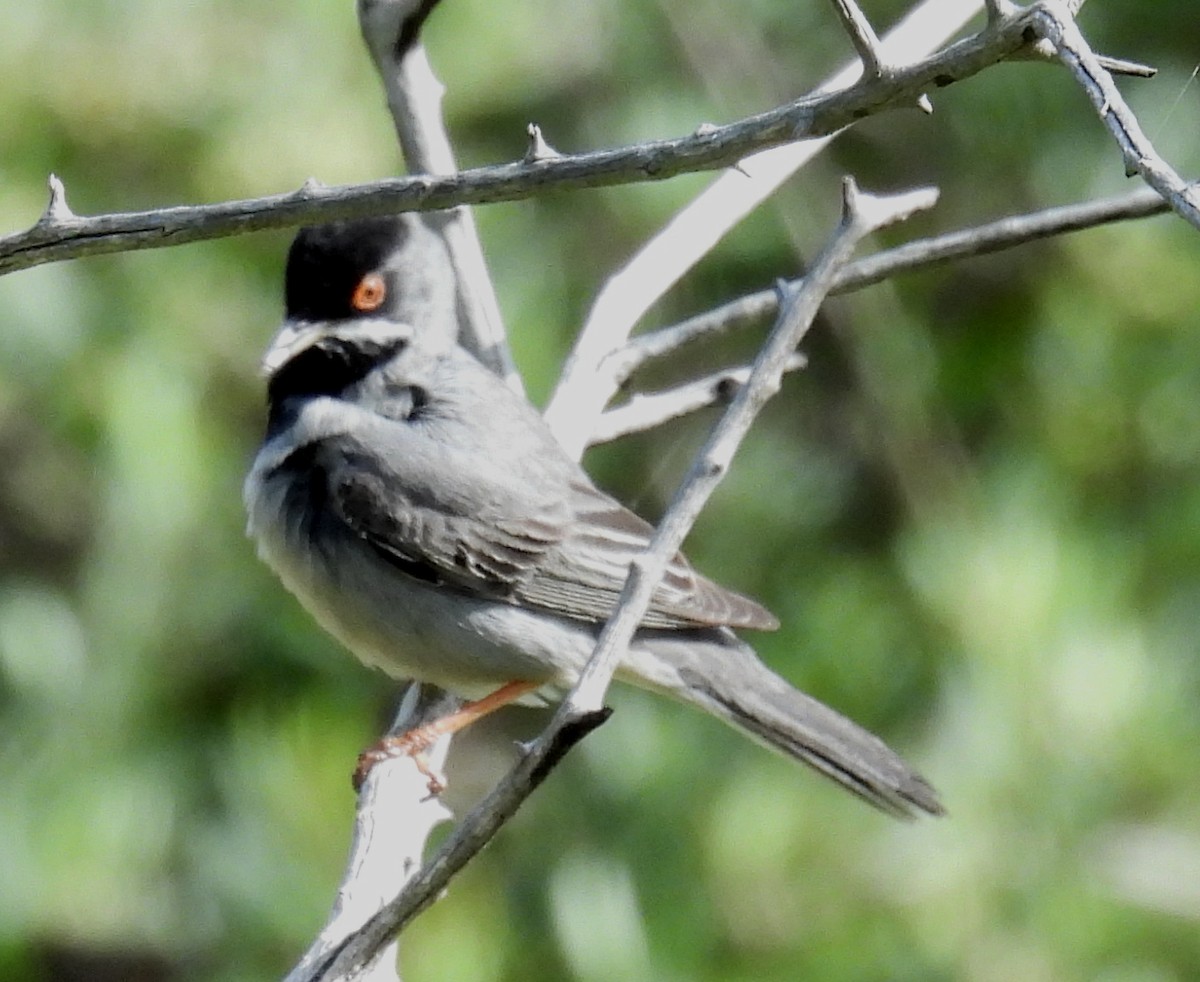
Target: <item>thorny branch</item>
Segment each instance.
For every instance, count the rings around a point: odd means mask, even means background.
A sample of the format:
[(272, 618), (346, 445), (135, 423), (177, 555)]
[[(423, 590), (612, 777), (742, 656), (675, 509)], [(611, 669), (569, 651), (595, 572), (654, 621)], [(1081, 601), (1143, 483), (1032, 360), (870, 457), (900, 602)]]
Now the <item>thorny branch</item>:
[[(653, 429), (670, 420), (694, 413), (709, 406), (729, 402), (749, 377), (750, 367), (743, 366), (724, 369), (660, 392), (636, 392), (628, 401), (610, 409), (601, 415), (589, 439), (589, 446), (599, 445), (628, 435)], [(802, 354), (792, 354), (785, 366), (785, 372), (789, 373), (803, 368), (808, 361)]]
[[(438, 0), (358, 0), (357, 8), (360, 31), (381, 80), (405, 161), (411, 174), (455, 174), (459, 167), (443, 120), (442, 103), (444, 88), (435, 75), (417, 33)], [(459, 341), (518, 391), (522, 391), (520, 376), (510, 354), (500, 309), (471, 211), (463, 206), (425, 215), (426, 221), (440, 235), (448, 256), (458, 298)]]
[(1032, 8), (1031, 27), (1053, 47), (1059, 60), (1064, 64), (1084, 89), (1100, 117), (1116, 139), (1124, 158), (1128, 175), (1138, 174), (1167, 201), (1180, 216), (1200, 230), (1200, 190), (1195, 183), (1186, 182), (1155, 150), (1112, 79), (1113, 62), (1096, 56), (1074, 22), (1072, 6), (1063, 0), (1046, 0)]
[[(428, 780), (410, 756), (381, 761), (370, 771), (359, 793), (349, 859), (327, 923), (285, 981), (298, 982), (309, 978), (378, 909), (419, 866), (430, 832), (452, 815), (440, 800), (428, 794)], [(405, 693), (390, 733), (402, 733), (456, 709), (458, 699), (414, 683)], [(394, 940), (363, 966), (358, 978), (365, 982), (398, 982), (396, 960), (398, 941)], [(443, 766), (450, 740), (444, 738), (428, 753), (428, 764), (437, 770)]]
[(525, 160), (446, 174), (392, 178), (357, 186), (324, 186), (312, 180), (296, 191), (259, 198), (140, 212), (81, 217), (70, 213), (63, 194), (32, 228), (0, 239), (0, 273), (82, 256), (180, 244), (245, 232), (372, 215), (451, 208), (460, 205), (515, 200), (546, 192), (661, 180), (683, 173), (726, 168), (756, 150), (832, 133), (862, 118), (896, 106), (912, 106), (927, 89), (943, 87), (971, 76), (1021, 50), (1027, 43), (1026, 32), (1041, 6), (1019, 12), (912, 65), (892, 69), (885, 78), (864, 77), (840, 91), (803, 97), (792, 103), (722, 126), (704, 127), (691, 135), (619, 148)]
[[(1118, 221), (1137, 219), (1167, 212), (1170, 206), (1155, 191), (1145, 187), (1130, 193), (1101, 200), (1045, 209), (1023, 215), (1009, 216), (990, 223), (911, 242), (847, 263), (837, 274), (831, 292), (839, 295), (875, 284), (901, 273), (915, 271), (951, 261), (992, 253), (1042, 239)], [(614, 392), (647, 362), (669, 357), (685, 345), (757, 323), (778, 313), (778, 291), (766, 288), (728, 302), (670, 326), (635, 337), (607, 356), (599, 369)], [(601, 417), (601, 433), (609, 428), (604, 419), (618, 410), (610, 410)]]
[[(402, 757), (376, 764), (358, 791), (349, 859), (329, 918), (288, 979), (307, 979), (346, 943), (421, 868), (430, 832), (453, 815), (428, 792), (428, 779), (412, 758)], [(417, 217), (428, 232), (423, 236), (408, 234), (401, 238), (406, 275), (424, 285), (412, 293), (425, 299), (414, 315), (427, 330), (445, 331), (521, 392), (522, 384), (510, 354), (496, 296), (471, 212), (465, 206)], [(419, 39), (420, 29), (438, 0), (357, 0), (360, 31), (383, 84), (403, 156), (411, 173), (455, 173), (457, 165), (442, 113), (443, 87), (435, 75)], [(415, 682), (407, 691), (390, 733), (398, 735), (455, 709), (461, 700)], [(354, 972), (359, 982), (398, 982), (398, 939), (392, 939)], [(425, 757), (428, 765), (440, 771), (449, 749), (449, 736), (439, 740)], [(454, 311), (445, 311), (432, 284), (442, 284), (455, 299)]]
[[(721, 174), (674, 215), (618, 269), (611, 273), (596, 295), (566, 359), (544, 415), (559, 441), (572, 453), (581, 454), (601, 413), (614, 393), (606, 386), (600, 366), (605, 358), (624, 343), (649, 309), (726, 235), (829, 143), (830, 135), (762, 150), (740, 160), (736, 169)], [(879, 45), (898, 64), (918, 63), (956, 34), (979, 9), (979, 0), (923, 0), (890, 29)], [(850, 88), (861, 73), (860, 65), (849, 63), (814, 90), (813, 97)], [(924, 92), (916, 100), (917, 107), (929, 108)]]

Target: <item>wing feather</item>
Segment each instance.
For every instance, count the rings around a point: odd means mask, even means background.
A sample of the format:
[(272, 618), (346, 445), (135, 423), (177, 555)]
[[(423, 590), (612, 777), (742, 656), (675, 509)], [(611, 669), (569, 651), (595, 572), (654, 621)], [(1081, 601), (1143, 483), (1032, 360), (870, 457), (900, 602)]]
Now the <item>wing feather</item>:
[[(469, 510), (460, 500), (456, 509), (434, 495), (416, 493), (365, 451), (344, 455), (328, 470), (330, 503), (335, 515), (378, 553), (406, 574), (488, 598), (544, 610), (557, 615), (594, 623), (606, 621), (615, 606), (632, 560), (645, 549), (654, 530), (649, 524), (592, 485), (582, 471), (553, 494), (492, 495)], [(770, 630), (779, 626), (773, 615), (753, 601), (717, 585), (694, 571), (681, 552), (669, 564), (642, 624), (647, 627), (676, 628), (723, 625)]]
[[(631, 561), (648, 546), (654, 527), (585, 480), (576, 480), (569, 485), (572, 519), (561, 541), (543, 557), (536, 575), (517, 588), (522, 602), (543, 607), (571, 606), (582, 619), (603, 621), (610, 615), (626, 579)], [(776, 618), (755, 602), (720, 586), (696, 572), (683, 554), (677, 552), (657, 586), (643, 624), (648, 627), (673, 628), (722, 625), (769, 630), (779, 627)]]

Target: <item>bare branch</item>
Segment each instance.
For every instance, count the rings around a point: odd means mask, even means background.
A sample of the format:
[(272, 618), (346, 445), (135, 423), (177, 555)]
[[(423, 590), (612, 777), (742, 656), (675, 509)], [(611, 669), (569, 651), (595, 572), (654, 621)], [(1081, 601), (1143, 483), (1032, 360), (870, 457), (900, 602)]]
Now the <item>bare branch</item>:
[(896, 69), (887, 80), (865, 78), (836, 92), (807, 96), (787, 105), (723, 126), (704, 128), (687, 136), (527, 163), (515, 162), (442, 175), (418, 175), (344, 187), (309, 185), (290, 193), (214, 204), (50, 221), (0, 239), (0, 273), (76, 257), (180, 244), (246, 232), (371, 215), (444, 209), (460, 205), (515, 200), (547, 192), (661, 180), (683, 173), (728, 167), (757, 150), (833, 133), (861, 118), (898, 106), (912, 105), (922, 91), (969, 77), (1020, 50), (1030, 14), (1024, 14), (993, 29), (962, 40), (919, 63)]
[[(456, 158), (447, 134), (441, 107), (444, 88), (436, 77), (417, 34), (437, 0), (358, 0), (357, 8), (361, 33), (383, 84), (394, 124), (410, 173), (451, 175), (459, 171)], [(510, 353), (498, 301), (471, 211), (465, 205), (427, 216), (425, 221), (437, 230), (444, 243), (453, 271), (459, 311), (459, 341), (519, 392), (524, 389)]]
[(883, 199), (859, 193), (850, 179), (844, 181), (844, 218), (799, 289), (788, 291), (778, 321), (755, 360), (748, 379), (710, 435), (668, 509), (644, 556), (633, 563), (618, 609), (603, 631), (596, 650), (564, 707), (571, 712), (598, 709), (620, 658), (627, 648), (670, 557), (676, 553), (707, 500), (726, 473), (738, 446), (766, 401), (777, 391), (788, 360), (811, 324), (839, 268), (864, 236), (886, 224), (903, 219), (917, 209), (932, 207), (937, 193), (929, 188)]
[(390, 948), (400, 930), (435, 901), (456, 873), (474, 857), (518, 809), (571, 747), (608, 718), (608, 711), (579, 714), (561, 720), (562, 708), (552, 722), (499, 785), (463, 819), (434, 855), (403, 886), (399, 894), (392, 888), (393, 898), (359, 928), (328, 949), (321, 960), (312, 962), (303, 973), (294, 973), (287, 982), (326, 982), (369, 979), (364, 972)]
[(989, 24), (995, 25), (1001, 22), (1006, 18), (1016, 13), (1019, 9), (1013, 0), (984, 0)]
[[(721, 176), (682, 210), (621, 269), (608, 280), (595, 299), (546, 410), (546, 419), (568, 451), (580, 454), (602, 410), (617, 389), (602, 367), (607, 354), (621, 347), (645, 312), (729, 231), (822, 148), (824, 141), (810, 141), (771, 149), (740, 160), (738, 169)], [(892, 63), (906, 64), (922, 57), (953, 34), (980, 9), (980, 0), (926, 0), (890, 32), (882, 44)], [(886, 79), (869, 81), (852, 62), (824, 84), (812, 99), (836, 98), (865, 84), (890, 85), (892, 79), (912, 77), (913, 66), (890, 69)], [(989, 36), (1005, 37), (1016, 21), (1008, 22), (953, 45), (931, 59), (979, 43), (989, 46)], [(891, 105), (914, 105), (928, 85), (913, 85)], [(937, 74), (927, 77), (931, 85), (943, 84)], [(813, 134), (796, 132), (796, 140)]]
[[(411, 757), (387, 758), (370, 769), (358, 795), (351, 852), (330, 919), (288, 978), (305, 979), (346, 943), (421, 866), (431, 829), (453, 816), (428, 790), (427, 769), (441, 770), (451, 740), (447, 735), (424, 758), (424, 771)], [(403, 264), (414, 309), (408, 313), (423, 329), (464, 345), (520, 393), (523, 387), (510, 354), (493, 286), (470, 211), (462, 207), (425, 215), (396, 215), (396, 221), (406, 226), (396, 261)], [(441, 112), (443, 90), (418, 39), (419, 30), (438, 0), (357, 0), (360, 31), (382, 81), (400, 145), (410, 173), (454, 173), (458, 168)], [(406, 693), (390, 734), (399, 735), (458, 706), (460, 699), (413, 684)], [(398, 942), (392, 941), (362, 966), (355, 976), (371, 982), (400, 982), (397, 966)]]
[(1045, 0), (1032, 9), (1031, 25), (1054, 49), (1058, 57), (1085, 90), (1102, 120), (1115, 138), (1125, 160), (1127, 175), (1138, 174), (1168, 201), (1174, 211), (1196, 227), (1200, 229), (1200, 192), (1196, 185), (1185, 181), (1157, 153), (1117, 88), (1110, 73), (1102, 66), (1075, 24), (1071, 5), (1060, 0)]
[[(649, 393), (636, 393), (626, 402), (603, 413), (589, 439), (589, 446), (599, 445), (635, 433), (652, 429), (666, 422), (718, 404), (728, 403), (749, 378), (750, 366), (724, 369), (665, 391)], [(785, 362), (784, 371), (788, 373), (804, 368), (808, 361), (803, 355), (794, 354)]]
[(880, 78), (885, 74), (886, 68), (879, 50), (879, 40), (867, 18), (855, 0), (833, 0), (834, 7), (862, 62), (864, 75)]
[[(349, 862), (327, 923), (286, 981), (299, 982), (312, 976), (333, 953), (341, 949), (420, 867), (428, 835), (434, 827), (453, 817), (441, 802), (427, 793), (428, 778), (420, 773), (412, 757), (396, 757), (380, 762), (372, 768), (360, 789)], [(446, 712), (446, 703), (458, 701), (415, 683), (407, 689), (390, 732), (398, 735)], [(356, 977), (373, 982), (398, 982), (395, 941), (377, 952)], [(444, 738), (426, 754), (431, 766), (441, 769), (451, 740)]]
[[(914, 271), (954, 260), (992, 253), (1041, 239), (1113, 222), (1142, 218), (1169, 211), (1169, 205), (1151, 189), (1140, 189), (1126, 195), (1003, 218), (992, 223), (916, 241), (850, 262), (838, 272), (831, 292), (841, 294), (878, 283), (899, 273)], [(689, 344), (758, 322), (778, 312), (778, 296), (776, 290), (762, 290), (739, 298), (671, 326), (636, 337), (606, 359), (603, 370), (621, 385), (646, 362), (666, 357)]]

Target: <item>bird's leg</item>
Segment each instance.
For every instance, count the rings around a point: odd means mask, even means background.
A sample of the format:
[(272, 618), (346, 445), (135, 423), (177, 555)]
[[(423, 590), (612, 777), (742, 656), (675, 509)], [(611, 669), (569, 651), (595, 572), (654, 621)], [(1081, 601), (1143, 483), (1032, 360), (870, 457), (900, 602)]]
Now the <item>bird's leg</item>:
[(434, 771), (425, 753), (440, 737), (455, 733), (481, 718), (503, 707), (538, 689), (542, 683), (519, 680), (507, 683), (495, 691), (477, 700), (466, 703), (455, 711), (397, 735), (387, 735), (360, 754), (353, 777), (354, 788), (358, 791), (372, 768), (382, 761), (402, 756), (411, 757), (420, 773), (427, 778), (430, 795), (435, 797), (445, 789), (444, 779)]

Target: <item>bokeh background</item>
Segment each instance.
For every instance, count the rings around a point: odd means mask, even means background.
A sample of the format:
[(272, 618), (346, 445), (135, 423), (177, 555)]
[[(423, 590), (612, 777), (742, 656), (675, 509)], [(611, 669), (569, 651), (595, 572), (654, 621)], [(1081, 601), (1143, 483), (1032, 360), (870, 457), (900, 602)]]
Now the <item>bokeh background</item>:
[[(770, 665), (899, 746), (943, 791), (949, 818), (895, 823), (693, 712), (629, 690), (613, 691), (614, 719), (577, 751), (402, 944), (407, 980), (1086, 980), (1157, 982), (1200, 978), (1200, 233), (1165, 216), (918, 273), (829, 304), (807, 347), (812, 368), (788, 381), (688, 544), (696, 565), (768, 603), (784, 626), (756, 643)], [(256, 560), (244, 536), (239, 487), (263, 423), (257, 357), (279, 320), (284, 232), (45, 266), (0, 279), (0, 978), (40, 980), (273, 979), (289, 968), (324, 918), (345, 854), (352, 802), (347, 774), (394, 704), (396, 688), (337, 650)], [(395, 138), (348, 2), (241, 0), (44, 0), (0, 13), (0, 234), (28, 227), (44, 206), (46, 173), (59, 173), (81, 214), (245, 197), (293, 189), (309, 176), (340, 184), (397, 173)], [(517, 158), (531, 119), (564, 151), (616, 145), (731, 119), (803, 92), (849, 55), (827, 4), (773, 0), (444, 2), (426, 34), (464, 166)], [(933, 94), (937, 114), (893, 113), (850, 131), (723, 243), (649, 318), (661, 325), (794, 273), (819, 246), (837, 212), (837, 178), (848, 171), (875, 190), (938, 183), (942, 204), (885, 242), (1129, 188), (1117, 152), (1073, 82), (1058, 68), (1018, 63)], [(485, 207), (477, 213), (518, 358), (535, 401), (545, 398), (574, 330), (603, 278), (709, 177)], [(1200, 45), (1193, 0), (1112, 0), (1087, 5), (1081, 22), (1101, 50), (1158, 65), (1156, 80), (1122, 82), (1151, 138), (1185, 175), (1200, 173)], [(597, 480), (649, 517), (657, 516), (712, 418), (690, 420), (589, 455)], [(540, 720), (519, 712), (463, 766), (459, 794), (475, 794), (514, 735), (530, 735)], [(762, 329), (671, 366), (678, 376), (750, 352)], [(866, 4), (882, 28), (905, 4)]]

